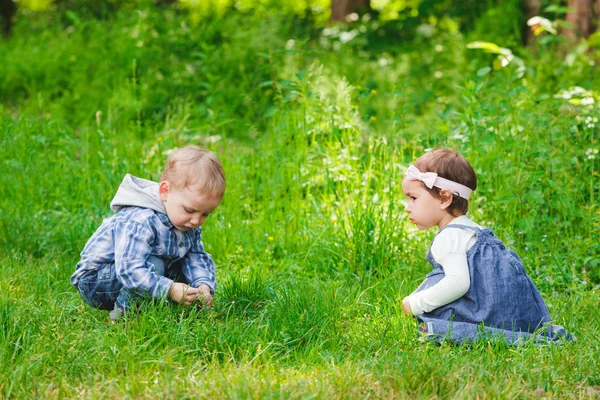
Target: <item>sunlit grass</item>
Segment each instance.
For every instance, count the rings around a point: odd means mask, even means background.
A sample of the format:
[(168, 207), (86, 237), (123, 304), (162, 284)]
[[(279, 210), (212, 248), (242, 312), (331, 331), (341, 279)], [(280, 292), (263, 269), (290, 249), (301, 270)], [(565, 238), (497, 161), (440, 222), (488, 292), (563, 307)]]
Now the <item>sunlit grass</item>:
[[(87, 20), (62, 26), (38, 21), (28, 30), (22, 25), (12, 41), (0, 43), (2, 54), (9, 54), (0, 65), (0, 149), (4, 182), (0, 191), (0, 397), (88, 398), (111, 397), (341, 398), (390, 397), (442, 398), (591, 397), (599, 384), (598, 257), (598, 126), (593, 123), (598, 108), (581, 107), (553, 97), (560, 83), (531, 69), (524, 84), (509, 68), (479, 78), (475, 72), (490, 60), (470, 57), (458, 32), (440, 29), (430, 40), (414, 39), (423, 49), (393, 47), (383, 52), (367, 46), (367, 32), (346, 43), (312, 28), (300, 29), (281, 16), (258, 21), (251, 13), (184, 25), (176, 12), (148, 10), (140, 13), (120, 13), (108, 21)], [(424, 257), (434, 232), (418, 232), (405, 219), (400, 183), (405, 166), (427, 148), (446, 145), (463, 152), (473, 164), (480, 180), (469, 215), (490, 228), (525, 260), (526, 267), (548, 303), (552, 317), (575, 333), (578, 342), (562, 346), (509, 348), (498, 342), (460, 347), (419, 343), (413, 320), (402, 316), (400, 300), (415, 288), (429, 269)], [(225, 166), (229, 186), (223, 203), (205, 225), (204, 242), (217, 264), (218, 289), (213, 310), (182, 309), (170, 304), (147, 304), (118, 324), (109, 324), (106, 312), (86, 307), (68, 281), (83, 245), (105, 216), (110, 215), (108, 205), (125, 172), (157, 180), (168, 150), (193, 142), (216, 152)], [(594, 87), (598, 80), (581, 67), (563, 78), (573, 84)]]

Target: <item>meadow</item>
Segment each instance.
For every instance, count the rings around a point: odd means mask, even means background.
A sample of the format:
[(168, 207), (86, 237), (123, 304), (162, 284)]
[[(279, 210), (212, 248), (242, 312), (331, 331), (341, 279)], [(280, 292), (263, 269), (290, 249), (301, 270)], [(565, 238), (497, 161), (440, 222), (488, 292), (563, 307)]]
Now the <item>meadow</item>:
[[(560, 36), (542, 34), (527, 48), (511, 35), (510, 8), (488, 11), (466, 32), (450, 17), (431, 18), (412, 28), (365, 16), (347, 25), (328, 25), (323, 8), (297, 9), (291, 1), (276, 7), (210, 9), (160, 8), (142, 0), (104, 14), (68, 11), (22, 12), (11, 37), (0, 40), (0, 160), (3, 179), (0, 200), (0, 398), (598, 398), (600, 394), (600, 236), (600, 149), (598, 49), (591, 41), (569, 46)], [(468, 215), (489, 228), (520, 255), (556, 321), (576, 335), (577, 341), (560, 345), (512, 347), (496, 342), (460, 346), (419, 342), (415, 320), (402, 315), (401, 299), (416, 288), (430, 268), (424, 257), (435, 231), (419, 232), (406, 217), (401, 181), (406, 167), (427, 149), (446, 146), (461, 152), (474, 166), (479, 182)], [(218, 286), (212, 310), (147, 304), (121, 322), (111, 325), (106, 312), (86, 307), (69, 280), (84, 244), (109, 212), (110, 201), (126, 172), (157, 181), (169, 150), (193, 143), (215, 152), (223, 162), (228, 182), (224, 201), (203, 227), (203, 243), (216, 262)], [(498, 56), (468, 45), (478, 40), (511, 49), (518, 61), (500, 67)]]

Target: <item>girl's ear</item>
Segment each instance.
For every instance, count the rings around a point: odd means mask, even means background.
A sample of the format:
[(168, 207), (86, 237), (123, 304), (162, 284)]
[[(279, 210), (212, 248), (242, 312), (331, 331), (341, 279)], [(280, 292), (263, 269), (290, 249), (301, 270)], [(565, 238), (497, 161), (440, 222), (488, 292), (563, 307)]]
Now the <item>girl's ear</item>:
[(159, 195), (160, 199), (162, 202), (166, 202), (168, 193), (171, 191), (171, 184), (167, 181), (161, 181), (159, 184)]
[(440, 205), (440, 209), (444, 210), (448, 208), (451, 204), (453, 200), (453, 194), (450, 190), (446, 189), (443, 189), (439, 192), (441, 204)]

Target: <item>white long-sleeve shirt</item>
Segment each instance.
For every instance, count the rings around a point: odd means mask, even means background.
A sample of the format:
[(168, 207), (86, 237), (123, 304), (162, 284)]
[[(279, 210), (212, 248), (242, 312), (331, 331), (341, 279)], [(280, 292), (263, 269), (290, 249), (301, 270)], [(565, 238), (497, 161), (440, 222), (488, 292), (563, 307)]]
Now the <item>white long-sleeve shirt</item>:
[[(429, 312), (437, 308), (447, 304), (465, 295), (470, 287), (470, 276), (466, 254), (476, 241), (476, 235), (474, 231), (468, 229), (452, 228), (446, 228), (436, 236), (431, 246), (432, 257), (441, 265), (446, 276), (433, 286), (407, 297), (413, 315), (419, 315), (425, 312)], [(482, 227), (465, 216), (461, 216), (451, 221), (449, 225), (465, 225), (480, 228)]]

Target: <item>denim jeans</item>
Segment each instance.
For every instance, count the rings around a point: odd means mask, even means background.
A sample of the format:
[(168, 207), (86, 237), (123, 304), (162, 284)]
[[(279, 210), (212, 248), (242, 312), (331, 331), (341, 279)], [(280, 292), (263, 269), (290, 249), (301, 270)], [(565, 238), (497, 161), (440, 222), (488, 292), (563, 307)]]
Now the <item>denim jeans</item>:
[[(123, 310), (129, 310), (132, 304), (143, 298), (148, 297), (143, 293), (139, 293), (134, 290), (124, 288), (117, 276), (114, 262), (106, 265), (95, 273), (82, 277), (79, 281), (77, 287), (81, 296), (86, 303), (93, 307), (106, 310), (114, 310), (115, 304)], [(161, 258), (154, 256), (150, 256), (147, 261), (150, 266), (150, 270), (161, 276), (166, 276), (176, 281), (182, 281), (181, 264), (177, 262), (173, 263), (165, 272), (165, 263)]]

